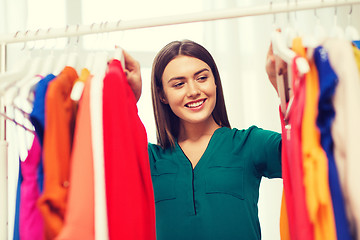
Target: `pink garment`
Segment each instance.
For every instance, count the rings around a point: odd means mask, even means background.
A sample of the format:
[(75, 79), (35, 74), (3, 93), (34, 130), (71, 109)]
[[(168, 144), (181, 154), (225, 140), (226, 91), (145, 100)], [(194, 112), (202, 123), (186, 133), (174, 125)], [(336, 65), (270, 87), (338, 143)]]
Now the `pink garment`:
[(37, 206), (37, 201), (40, 195), (40, 191), (37, 180), (38, 173), (37, 173), (42, 151), (41, 152), (41, 147), (37, 136), (35, 135), (32, 146), (25, 161), (20, 163), (21, 165), (21, 171), (23, 178), (20, 188), (20, 194), (19, 223), (19, 232), (21, 240), (31, 240), (35, 239), (39, 240), (43, 239), (44, 234), (43, 231), (43, 221), (42, 216)]

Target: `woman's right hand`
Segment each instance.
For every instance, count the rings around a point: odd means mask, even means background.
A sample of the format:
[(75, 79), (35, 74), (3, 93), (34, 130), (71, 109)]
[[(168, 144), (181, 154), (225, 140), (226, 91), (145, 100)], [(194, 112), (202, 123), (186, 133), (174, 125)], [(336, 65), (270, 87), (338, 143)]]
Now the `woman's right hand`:
[(141, 95), (142, 89), (142, 82), (141, 75), (140, 66), (139, 62), (135, 60), (132, 56), (125, 51), (123, 49), (123, 53), (125, 62), (125, 67), (124, 71), (126, 75), (127, 79), (128, 82), (135, 96), (136, 100), (137, 101), (138, 101)]

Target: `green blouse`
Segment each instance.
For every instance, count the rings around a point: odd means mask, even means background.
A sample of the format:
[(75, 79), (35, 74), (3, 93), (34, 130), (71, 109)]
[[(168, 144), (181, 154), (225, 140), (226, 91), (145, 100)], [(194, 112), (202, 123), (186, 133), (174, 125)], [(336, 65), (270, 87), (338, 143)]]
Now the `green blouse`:
[(212, 240), (261, 239), (260, 225), (258, 217), (258, 209), (259, 187), (262, 176), (270, 178), (281, 178), (281, 134), (252, 126), (245, 130), (231, 129), (224, 127), (217, 129), (214, 133), (204, 153), (193, 170), (191, 163), (177, 143), (174, 149), (162, 149), (159, 145), (149, 144), (148, 148), (155, 199), (157, 240)]

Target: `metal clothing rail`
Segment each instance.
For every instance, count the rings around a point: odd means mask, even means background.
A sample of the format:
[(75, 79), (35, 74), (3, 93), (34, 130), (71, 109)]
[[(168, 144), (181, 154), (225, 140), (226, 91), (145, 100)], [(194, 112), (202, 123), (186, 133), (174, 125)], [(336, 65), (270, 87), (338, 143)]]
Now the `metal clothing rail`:
[[(360, 0), (317, 0), (319, 1), (310, 0), (292, 3), (288, 1), (274, 4), (271, 0), (269, 4), (257, 6), (245, 7), (229, 9), (208, 11), (169, 16), (135, 20), (112, 22), (105, 22), (97, 24), (85, 25), (74, 25), (63, 28), (50, 28), (46, 30), (41, 29), (21, 32), (19, 31), (15, 33), (0, 35), (0, 74), (6, 71), (6, 48), (7, 44), (47, 39), (78, 36), (101, 33), (146, 28), (172, 25), (199, 22), (238, 18), (252, 16), (266, 15), (306, 10), (335, 7), (347, 6), (360, 4)], [(7, 233), (7, 144), (5, 137), (4, 120), (0, 117), (0, 184), (0, 208), (1, 212), (0, 219), (0, 239), (7, 239)]]
[(360, 4), (360, 0), (349, 0), (317, 1), (311, 0), (309, 1), (289, 4), (285, 2), (273, 4), (272, 3), (264, 5), (248, 7), (242, 7), (230, 9), (207, 11), (169, 16), (151, 18), (135, 20), (112, 22), (107, 22), (99, 24), (83, 25), (75, 25), (64, 28), (59, 28), (40, 31), (40, 29), (33, 31), (27, 31), (23, 34), (17, 33), (0, 36), (0, 45), (12, 43), (54, 38), (78, 36), (83, 35), (119, 31), (155, 27), (180, 24), (189, 23), (210, 21), (235, 18), (291, 12), (322, 8), (337, 7)]

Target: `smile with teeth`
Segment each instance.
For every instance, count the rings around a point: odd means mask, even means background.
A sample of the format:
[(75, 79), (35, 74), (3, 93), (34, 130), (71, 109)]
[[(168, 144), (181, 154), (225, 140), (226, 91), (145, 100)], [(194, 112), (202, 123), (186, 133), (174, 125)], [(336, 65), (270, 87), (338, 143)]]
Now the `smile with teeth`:
[(194, 102), (186, 104), (185, 106), (191, 108), (195, 108), (201, 106), (205, 101), (206, 100), (202, 100), (200, 101)]

